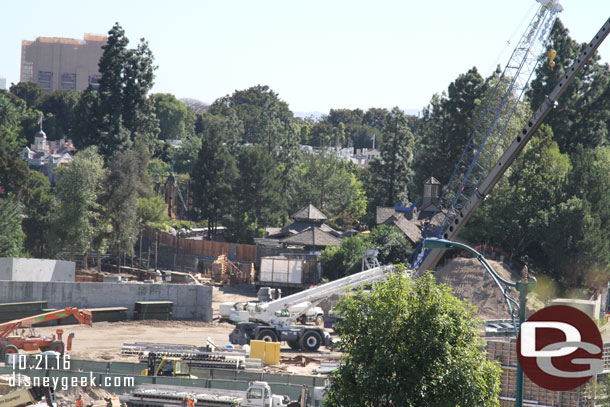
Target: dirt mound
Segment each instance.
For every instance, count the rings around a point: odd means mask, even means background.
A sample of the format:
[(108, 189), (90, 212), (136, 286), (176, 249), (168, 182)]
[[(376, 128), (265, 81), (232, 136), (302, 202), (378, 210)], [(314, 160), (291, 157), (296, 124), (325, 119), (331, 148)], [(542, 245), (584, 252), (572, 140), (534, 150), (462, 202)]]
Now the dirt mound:
[[(446, 284), (453, 288), (455, 295), (462, 300), (468, 299), (477, 309), (477, 316), (482, 319), (503, 319), (510, 318), (504, 298), (495, 282), (477, 259), (456, 257), (434, 272), (437, 282)], [(504, 263), (487, 260), (495, 272), (506, 281), (515, 282), (520, 279), (520, 273), (512, 272)], [(513, 298), (518, 299), (518, 293), (515, 288), (508, 294)]]

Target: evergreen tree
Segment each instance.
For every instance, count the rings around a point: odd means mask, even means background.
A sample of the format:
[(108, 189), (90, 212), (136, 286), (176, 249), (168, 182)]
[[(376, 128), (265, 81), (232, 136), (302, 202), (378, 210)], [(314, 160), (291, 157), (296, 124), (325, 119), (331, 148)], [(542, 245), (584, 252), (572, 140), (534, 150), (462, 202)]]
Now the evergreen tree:
[(207, 220), (208, 226), (208, 238), (212, 237), (212, 231), (215, 231), (222, 217), (232, 212), (234, 207), (235, 197), (233, 191), (237, 175), (237, 170), (235, 160), (230, 154), (227, 148), (222, 142), (223, 138), (222, 129), (219, 125), (212, 125), (203, 133), (202, 144), (191, 176), (193, 189), (194, 216), (200, 219)]
[(394, 107), (386, 118), (383, 130), (384, 142), (380, 149), (381, 159), (371, 162), (368, 169), (368, 178), (366, 179), (367, 195), (369, 199), (369, 208), (374, 211), (375, 206), (395, 206), (400, 199), (407, 198), (407, 192), (412, 185), (414, 172), (412, 167), (414, 146), (414, 137), (408, 125), (408, 118), (398, 107)]

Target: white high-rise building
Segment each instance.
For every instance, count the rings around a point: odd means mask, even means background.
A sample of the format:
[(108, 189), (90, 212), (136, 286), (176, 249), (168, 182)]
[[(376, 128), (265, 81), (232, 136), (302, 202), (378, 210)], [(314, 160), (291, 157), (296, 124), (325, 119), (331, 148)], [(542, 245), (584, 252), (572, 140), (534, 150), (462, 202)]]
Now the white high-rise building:
[(6, 78), (5, 78), (1, 76), (0, 77), (0, 90), (4, 90), (7, 89), (6, 86)]

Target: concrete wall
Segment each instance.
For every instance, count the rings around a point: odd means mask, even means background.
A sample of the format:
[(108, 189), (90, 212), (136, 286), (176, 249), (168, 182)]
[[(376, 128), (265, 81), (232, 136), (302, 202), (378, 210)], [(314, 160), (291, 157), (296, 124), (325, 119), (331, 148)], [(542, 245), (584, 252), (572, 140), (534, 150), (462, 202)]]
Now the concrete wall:
[(67, 261), (44, 259), (14, 258), (0, 258), (0, 280), (21, 281), (38, 281), (42, 282), (55, 281), (68, 281), (73, 282), (75, 277), (75, 263)]
[(50, 308), (76, 307), (81, 308), (128, 307), (128, 318), (132, 316), (135, 301), (173, 301), (173, 318), (180, 319), (199, 320), (208, 322), (212, 321), (212, 287), (206, 286), (179, 284), (110, 283), (88, 282), (32, 282), (0, 281), (0, 302), (18, 302), (47, 300)]

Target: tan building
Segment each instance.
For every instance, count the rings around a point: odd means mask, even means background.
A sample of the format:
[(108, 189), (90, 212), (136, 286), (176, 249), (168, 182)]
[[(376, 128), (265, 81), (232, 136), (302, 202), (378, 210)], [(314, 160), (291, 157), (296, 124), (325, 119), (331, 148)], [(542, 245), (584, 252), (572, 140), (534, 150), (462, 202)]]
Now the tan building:
[(97, 90), (100, 75), (98, 69), (99, 60), (103, 52), (102, 47), (106, 42), (107, 37), (102, 35), (85, 34), (83, 40), (49, 37), (39, 37), (34, 41), (22, 40), (21, 71), (20, 82), (37, 82), (43, 90), (49, 92), (57, 90), (85, 90), (90, 84)]

